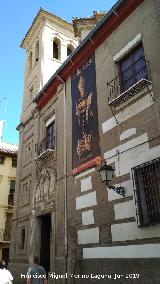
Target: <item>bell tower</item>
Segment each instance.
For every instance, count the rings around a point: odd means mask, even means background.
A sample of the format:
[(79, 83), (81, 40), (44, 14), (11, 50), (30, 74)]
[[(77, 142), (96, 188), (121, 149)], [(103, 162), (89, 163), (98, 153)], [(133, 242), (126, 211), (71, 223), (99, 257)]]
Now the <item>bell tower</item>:
[(24, 85), (23, 106), (22, 110), (21, 121), (24, 122), (29, 118), (30, 114), (34, 107), (34, 105), (32, 102), (33, 99), (43, 87), (49, 79), (65, 60), (76, 47), (78, 45), (78, 41), (74, 36), (73, 26), (69, 23), (54, 15), (42, 9), (40, 9), (32, 23), (21, 44), (21, 47), (25, 49), (26, 53), (26, 57), (24, 77)]

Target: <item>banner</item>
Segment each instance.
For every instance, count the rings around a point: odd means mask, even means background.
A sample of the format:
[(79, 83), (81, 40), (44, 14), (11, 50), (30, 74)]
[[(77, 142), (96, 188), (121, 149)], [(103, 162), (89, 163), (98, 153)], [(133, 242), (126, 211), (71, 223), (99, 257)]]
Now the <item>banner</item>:
[(93, 56), (83, 64), (76, 72), (71, 79), (72, 108), (72, 163), (73, 175), (78, 173), (97, 164), (100, 164), (101, 160), (99, 143), (98, 120), (97, 100), (96, 83), (95, 57)]

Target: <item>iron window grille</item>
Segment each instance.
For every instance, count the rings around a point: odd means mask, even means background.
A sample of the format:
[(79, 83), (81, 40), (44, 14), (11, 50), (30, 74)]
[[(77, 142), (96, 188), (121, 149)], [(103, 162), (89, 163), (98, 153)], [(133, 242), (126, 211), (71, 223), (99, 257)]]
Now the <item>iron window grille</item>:
[(160, 223), (160, 158), (158, 158), (134, 168), (132, 170), (134, 185), (134, 192), (136, 207), (137, 224), (141, 227)]

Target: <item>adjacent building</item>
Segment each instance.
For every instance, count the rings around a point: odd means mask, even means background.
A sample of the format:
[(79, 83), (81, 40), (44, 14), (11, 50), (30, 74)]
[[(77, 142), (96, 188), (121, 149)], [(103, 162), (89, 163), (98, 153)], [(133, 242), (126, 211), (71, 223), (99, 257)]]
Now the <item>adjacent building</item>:
[[(25, 104), (19, 126), (20, 140), (16, 203), (12, 230), (13, 235), (10, 258), (11, 267), (20, 284), (25, 282), (25, 276), (20, 279), (20, 272), (25, 274), (34, 254), (40, 255), (41, 263), (48, 272), (52, 272), (49, 278), (50, 283), (55, 283), (54, 273), (64, 275), (68, 274), (68, 279), (64, 279), (59, 283), (93, 283), (92, 276), (99, 273), (105, 282), (115, 283), (115, 273), (122, 283), (127, 283), (128, 278), (136, 278), (137, 283), (158, 283), (159, 276), (160, 242), (160, 120), (159, 83), (160, 53), (159, 49), (160, 15), (160, 7), (158, 1), (150, 0), (136, 0), (128, 1), (120, 0), (112, 8), (93, 28), (51, 77), (29, 104)], [(110, 172), (114, 170), (113, 179), (106, 175), (106, 182), (102, 183), (99, 171), (107, 168)], [(76, 27), (81, 36), (82, 20), (77, 19), (75, 25), (80, 21), (80, 26)], [(24, 101), (29, 101), (28, 92), (24, 92)], [(35, 19), (28, 33), (33, 29)]]
[[(17, 158), (18, 146), (4, 142), (0, 139), (0, 259), (2, 259), (8, 262), (9, 256), (9, 247), (11, 239), (11, 226), (13, 214), (14, 197), (15, 193), (16, 176)], [(3, 121), (2, 123), (0, 121), (0, 123), (3, 127)], [(0, 132), (2, 135), (2, 126)]]

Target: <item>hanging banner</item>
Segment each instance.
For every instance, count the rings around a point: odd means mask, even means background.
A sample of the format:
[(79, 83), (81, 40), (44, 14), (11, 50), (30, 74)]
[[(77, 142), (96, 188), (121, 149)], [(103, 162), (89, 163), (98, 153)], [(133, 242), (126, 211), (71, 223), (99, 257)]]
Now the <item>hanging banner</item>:
[(101, 160), (99, 142), (98, 119), (97, 101), (96, 82), (95, 59), (94, 55), (83, 64), (76, 72), (71, 79), (72, 108), (72, 163), (73, 175), (99, 164), (100, 164)]

